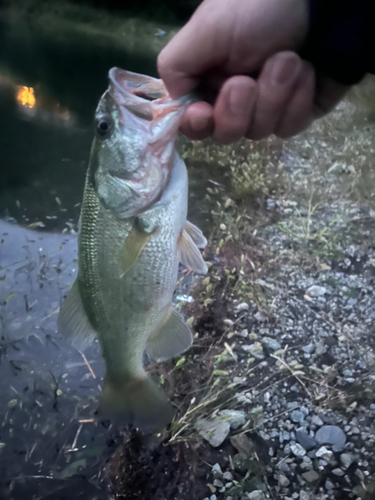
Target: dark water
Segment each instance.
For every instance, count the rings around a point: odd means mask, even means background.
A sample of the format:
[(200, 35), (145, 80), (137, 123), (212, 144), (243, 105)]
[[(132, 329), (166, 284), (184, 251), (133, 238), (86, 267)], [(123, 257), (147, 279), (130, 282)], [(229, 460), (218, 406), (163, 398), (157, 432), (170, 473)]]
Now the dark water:
[[(0, 148), (0, 217), (10, 215), (26, 225), (39, 220), (50, 230), (61, 229), (64, 222), (76, 220), (79, 209), (76, 204), (80, 202), (83, 182), (92, 136), (92, 117), (98, 101), (107, 86), (107, 72), (113, 65), (139, 72), (155, 74), (155, 59), (140, 53), (126, 53), (108, 45), (94, 44), (92, 39), (51, 40), (44, 37), (28, 25), (13, 27), (0, 22), (0, 99), (1, 121)], [(35, 108), (20, 105), (17, 99), (20, 85), (32, 90), (37, 99)]]
[[(50, 499), (75, 498), (107, 498), (103, 469), (115, 446), (105, 422), (91, 422), (100, 392), (103, 365), (97, 343), (85, 353), (87, 359), (56, 336), (57, 311), (65, 294), (73, 282), (77, 271), (76, 237), (72, 228), (77, 223), (85, 173), (92, 136), (91, 121), (97, 102), (107, 85), (107, 71), (114, 65), (139, 72), (155, 74), (155, 60), (141, 54), (118, 52), (114, 49), (83, 40), (50, 41), (27, 26), (12, 27), (0, 24), (0, 354), (0, 498)], [(38, 231), (25, 227), (37, 222)]]

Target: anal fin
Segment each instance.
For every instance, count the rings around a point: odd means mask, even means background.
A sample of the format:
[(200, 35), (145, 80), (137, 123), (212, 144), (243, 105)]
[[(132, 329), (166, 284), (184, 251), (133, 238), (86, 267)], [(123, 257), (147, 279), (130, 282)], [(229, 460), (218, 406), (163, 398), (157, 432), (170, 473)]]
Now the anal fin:
[(59, 334), (70, 340), (73, 346), (80, 350), (84, 350), (89, 344), (91, 344), (96, 336), (96, 332), (91, 325), (84, 309), (78, 285), (78, 281), (76, 280), (67, 295), (64, 302), (61, 307), (58, 317), (57, 325)]
[(148, 339), (146, 348), (146, 352), (149, 358), (155, 360), (165, 361), (181, 354), (190, 348), (193, 342), (192, 334), (189, 328), (184, 321), (181, 315), (176, 311), (172, 310), (156, 334)]

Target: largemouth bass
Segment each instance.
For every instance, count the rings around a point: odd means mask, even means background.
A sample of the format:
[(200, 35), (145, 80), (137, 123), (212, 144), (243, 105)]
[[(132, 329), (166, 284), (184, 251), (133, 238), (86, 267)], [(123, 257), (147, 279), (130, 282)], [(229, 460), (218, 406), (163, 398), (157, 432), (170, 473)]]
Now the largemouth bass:
[(174, 310), (172, 300), (177, 281), (179, 261), (188, 269), (204, 274), (208, 270), (199, 250), (208, 243), (200, 230), (186, 220), (187, 214), (188, 179), (185, 165), (175, 150), (174, 144), (182, 114), (190, 102), (189, 96), (172, 101), (161, 80), (113, 68), (109, 72), (109, 87), (100, 100), (96, 112), (96, 131), (91, 150), (80, 217), (78, 275), (61, 308), (58, 320), (58, 331), (69, 338), (80, 351), (97, 336), (100, 342), (106, 370), (100, 407), (106, 414), (143, 426), (161, 427), (170, 421), (173, 415), (167, 398), (145, 372), (143, 364), (144, 353), (152, 360), (166, 360), (179, 355), (192, 345), (192, 334), (179, 313)]

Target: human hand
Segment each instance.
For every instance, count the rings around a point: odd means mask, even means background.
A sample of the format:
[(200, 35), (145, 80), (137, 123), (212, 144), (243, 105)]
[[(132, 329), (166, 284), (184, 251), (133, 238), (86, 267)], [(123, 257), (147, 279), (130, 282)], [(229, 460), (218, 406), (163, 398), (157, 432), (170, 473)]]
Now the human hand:
[(158, 69), (172, 97), (178, 97), (200, 85), (205, 94), (205, 100), (194, 104), (186, 111), (181, 129), (191, 139), (201, 139), (211, 136), (218, 142), (228, 144), (244, 136), (255, 140), (264, 138), (273, 133), (284, 138), (300, 132), (315, 119), (328, 112), (342, 97), (348, 88), (322, 75), (317, 75), (311, 64), (302, 60), (296, 53), (302, 46), (307, 33), (308, 16), (306, 0), (205, 0), (196, 11), (190, 20), (162, 51), (158, 59)]

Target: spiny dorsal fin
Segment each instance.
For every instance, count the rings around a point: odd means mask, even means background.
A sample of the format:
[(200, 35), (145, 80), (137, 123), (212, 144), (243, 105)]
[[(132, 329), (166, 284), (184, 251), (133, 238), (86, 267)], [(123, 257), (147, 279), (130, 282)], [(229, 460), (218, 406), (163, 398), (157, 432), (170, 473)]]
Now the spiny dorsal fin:
[(152, 236), (153, 232), (145, 232), (138, 228), (134, 225), (130, 231), (125, 241), (122, 249), (120, 253), (120, 268), (122, 271), (122, 276), (124, 276), (133, 266), (136, 262)]
[(177, 311), (171, 310), (167, 316), (161, 327), (156, 334), (148, 339), (146, 348), (146, 352), (150, 359), (164, 361), (177, 356), (189, 349), (193, 342), (193, 338), (190, 330), (184, 321), (182, 317)]
[(179, 259), (182, 264), (188, 269), (193, 271), (199, 274), (206, 274), (208, 269), (198, 248), (191, 237), (184, 228), (179, 236), (178, 245), (178, 249)]

